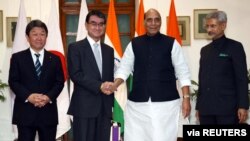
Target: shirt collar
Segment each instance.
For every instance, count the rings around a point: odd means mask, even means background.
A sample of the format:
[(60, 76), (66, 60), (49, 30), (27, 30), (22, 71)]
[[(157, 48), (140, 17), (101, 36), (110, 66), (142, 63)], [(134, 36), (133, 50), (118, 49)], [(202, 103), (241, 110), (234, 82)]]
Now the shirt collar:
[(44, 48), (38, 52), (36, 52), (30, 47), (31, 54), (33, 55), (38, 53), (39, 54), (42, 56), (44, 55)]
[(89, 42), (92, 48), (94, 46), (92, 45), (96, 43), (99, 44), (100, 47), (100, 40), (96, 42), (88, 35), (87, 34), (87, 39)]
[(223, 46), (223, 45), (225, 41), (226, 37), (224, 34), (223, 36), (219, 38), (212, 41), (212, 45), (215, 47), (219, 47)]

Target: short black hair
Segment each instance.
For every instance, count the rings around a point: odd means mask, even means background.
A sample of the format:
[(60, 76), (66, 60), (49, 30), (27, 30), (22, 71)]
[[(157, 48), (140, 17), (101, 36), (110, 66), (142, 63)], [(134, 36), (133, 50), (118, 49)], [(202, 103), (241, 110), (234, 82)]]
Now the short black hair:
[(104, 15), (105, 14), (98, 10), (93, 10), (91, 11), (87, 14), (85, 22), (88, 23), (91, 16), (95, 15), (96, 16), (100, 18), (104, 19), (104, 24), (106, 24), (106, 16)]
[(26, 31), (25, 32), (28, 37), (30, 32), (34, 27), (39, 27), (44, 29), (46, 33), (46, 36), (48, 36), (48, 30), (46, 24), (40, 20), (33, 20), (31, 21), (30, 21), (26, 27)]

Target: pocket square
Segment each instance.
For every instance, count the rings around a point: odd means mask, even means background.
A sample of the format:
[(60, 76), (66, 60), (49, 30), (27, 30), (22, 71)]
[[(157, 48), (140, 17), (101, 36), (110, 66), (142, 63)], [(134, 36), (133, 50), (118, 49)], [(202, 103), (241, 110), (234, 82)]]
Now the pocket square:
[(224, 53), (220, 53), (219, 56), (220, 57), (228, 57), (229, 55)]

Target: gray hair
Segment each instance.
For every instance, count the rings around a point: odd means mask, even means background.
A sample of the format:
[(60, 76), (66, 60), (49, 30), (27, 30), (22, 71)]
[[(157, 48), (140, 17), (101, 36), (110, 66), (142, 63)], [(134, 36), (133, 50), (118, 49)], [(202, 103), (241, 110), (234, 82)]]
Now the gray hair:
[(227, 20), (227, 16), (225, 12), (223, 11), (217, 11), (207, 14), (205, 19), (207, 20), (210, 19), (216, 19), (220, 22), (225, 22), (226, 24)]

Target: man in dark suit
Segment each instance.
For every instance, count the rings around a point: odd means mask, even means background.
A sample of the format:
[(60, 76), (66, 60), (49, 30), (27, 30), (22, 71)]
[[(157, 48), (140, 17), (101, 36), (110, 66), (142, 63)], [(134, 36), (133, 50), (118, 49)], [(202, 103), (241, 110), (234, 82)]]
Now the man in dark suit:
[(44, 47), (46, 43), (48, 32), (46, 25), (42, 21), (38, 20), (33, 20), (27, 25), (26, 30), (26, 38), (30, 45), (30, 48), (12, 55), (9, 73), (9, 83), (10, 87), (16, 95), (14, 106), (13, 117), (13, 124), (16, 124), (18, 129), (18, 141), (34, 141), (36, 133), (37, 131), (39, 136), (39, 141), (55, 141), (56, 136), (56, 132), (58, 121), (57, 104), (56, 100), (60, 93), (64, 85), (64, 77), (61, 62), (59, 57), (45, 50)]
[(227, 19), (226, 13), (222, 11), (218, 11), (211, 13), (206, 16), (206, 24), (205, 26), (209, 36), (211, 36), (213, 41), (201, 49), (201, 53), (199, 75), (199, 88), (196, 108), (197, 112), (196, 116), (199, 118), (200, 124), (236, 124), (245, 122), (247, 118), (249, 105), (248, 96), (248, 82), (247, 73), (246, 56), (242, 45), (240, 42), (227, 38), (224, 33), (225, 29), (226, 29)]
[(113, 93), (109, 92), (107, 88), (111, 82), (105, 82), (108, 81), (113, 81), (114, 65), (114, 50), (109, 46), (101, 42), (101, 38), (104, 34), (105, 30), (106, 19), (104, 14), (99, 11), (94, 10), (89, 12), (86, 18), (85, 26), (88, 32), (88, 34), (86, 38), (77, 42), (70, 44), (68, 48), (68, 69), (70, 77), (74, 84), (74, 88), (72, 97), (69, 109), (67, 114), (73, 115), (73, 135), (74, 141), (109, 141), (110, 135), (110, 131), (112, 115), (112, 109), (114, 98)]

